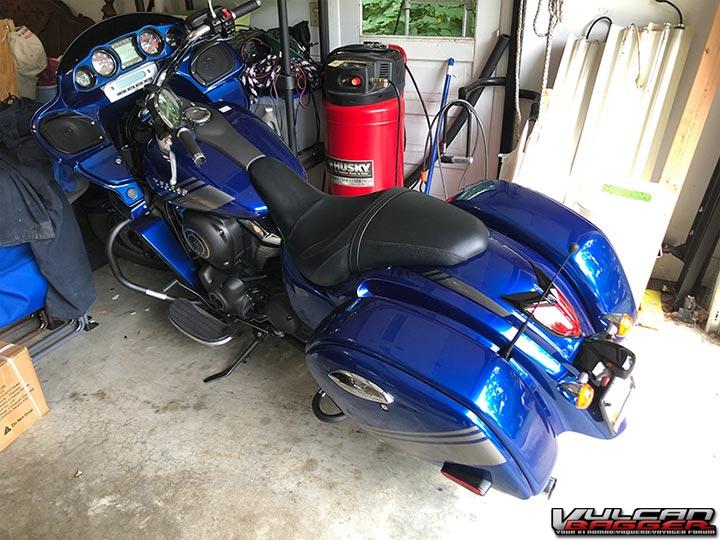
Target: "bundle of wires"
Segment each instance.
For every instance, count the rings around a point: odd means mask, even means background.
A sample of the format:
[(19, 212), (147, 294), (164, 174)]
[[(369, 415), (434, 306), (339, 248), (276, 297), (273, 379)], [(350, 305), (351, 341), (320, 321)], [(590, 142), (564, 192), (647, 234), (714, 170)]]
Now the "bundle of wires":
[[(269, 96), (275, 99), (279, 96), (276, 83), (281, 70), (279, 43), (272, 33), (258, 30), (254, 30), (239, 36), (236, 42), (236, 47), (247, 66), (240, 78), (250, 97), (251, 103), (256, 104), (260, 96)], [(304, 108), (308, 108), (311, 92), (319, 87), (320, 69), (318, 65), (309, 55), (309, 51), (295, 40), (291, 38), (291, 70), (295, 78), (299, 96), (299, 105)]]
[[(252, 64), (247, 66), (240, 79), (248, 92), (252, 104), (256, 103), (260, 96), (266, 95), (274, 98), (278, 97), (276, 82), (281, 70), (279, 54), (273, 53)], [(318, 87), (319, 75), (320, 71), (315, 63), (301, 58), (292, 58), (291, 63), (291, 68), (296, 80), (296, 85), (300, 95), (300, 105), (307, 108), (307, 103), (304, 99), (305, 95)]]

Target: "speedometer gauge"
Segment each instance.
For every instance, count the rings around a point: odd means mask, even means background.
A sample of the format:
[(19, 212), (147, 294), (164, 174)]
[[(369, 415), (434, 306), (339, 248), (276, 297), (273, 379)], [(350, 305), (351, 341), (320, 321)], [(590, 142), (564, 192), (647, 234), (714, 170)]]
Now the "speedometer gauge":
[(162, 51), (163, 45), (162, 38), (154, 31), (147, 30), (140, 34), (139, 41), (141, 49), (147, 54), (153, 56), (158, 54)]
[(111, 76), (116, 70), (116, 62), (112, 55), (108, 52), (102, 49), (95, 52), (92, 56), (92, 66), (99, 75), (106, 77)]

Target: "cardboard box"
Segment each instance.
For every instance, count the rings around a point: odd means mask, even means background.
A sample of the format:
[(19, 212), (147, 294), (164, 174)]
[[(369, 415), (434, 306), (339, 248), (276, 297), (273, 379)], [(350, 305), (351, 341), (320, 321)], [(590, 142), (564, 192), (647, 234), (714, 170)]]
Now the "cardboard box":
[(27, 348), (0, 341), (0, 452), (30, 427), (35, 421), (49, 411)]

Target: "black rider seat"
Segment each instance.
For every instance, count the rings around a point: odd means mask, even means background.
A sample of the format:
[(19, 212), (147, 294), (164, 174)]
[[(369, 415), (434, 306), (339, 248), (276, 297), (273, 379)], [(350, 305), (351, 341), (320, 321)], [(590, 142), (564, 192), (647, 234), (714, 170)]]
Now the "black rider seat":
[(270, 215), (280, 231), (293, 262), (301, 274), (312, 283), (325, 287), (337, 285), (351, 276), (371, 269), (389, 266), (453, 266), (482, 253), (487, 248), (488, 230), (480, 220), (467, 212), (440, 200), (405, 188), (396, 188), (355, 197), (329, 196), (307, 183), (297, 173), (275, 158), (261, 157), (252, 162), (248, 171), (252, 184), (266, 204)]

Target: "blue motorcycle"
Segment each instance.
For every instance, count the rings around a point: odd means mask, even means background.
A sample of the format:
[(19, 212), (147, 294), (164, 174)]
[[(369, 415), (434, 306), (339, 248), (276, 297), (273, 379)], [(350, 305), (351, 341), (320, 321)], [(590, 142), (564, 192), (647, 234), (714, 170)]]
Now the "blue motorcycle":
[[(300, 163), (278, 136), (248, 110), (248, 100), (237, 80), (244, 63), (226, 41), (232, 34), (233, 19), (259, 6), (254, 0), (235, 8), (201, 12), (187, 21), (152, 13), (124, 15), (100, 23), (82, 34), (70, 47), (60, 64), (58, 97), (36, 114), (33, 127), (50, 156), (110, 192), (123, 215), (108, 235), (107, 256), (114, 275), (126, 287), (169, 303), (169, 318), (180, 332), (207, 345), (222, 345), (246, 329), (254, 340), (229, 368), (206, 379), (206, 383), (228, 375), (271, 335), (301, 343), (309, 369), (321, 388), (311, 402), (316, 417), (329, 423), (349, 418), (390, 444), (437, 465), (448, 478), (482, 496), (492, 487), (521, 498), (552, 491), (558, 434), (569, 430), (608, 440), (625, 430), (625, 405), (633, 388), (634, 354), (618, 343), (631, 327), (636, 309), (624, 271), (608, 239), (585, 219), (542, 195), (502, 181), (482, 181), (445, 202), (402, 187), (349, 199), (327, 195), (309, 185)], [(113, 250), (120, 234), (133, 234), (173, 271), (174, 279), (160, 291), (126, 278)]]

